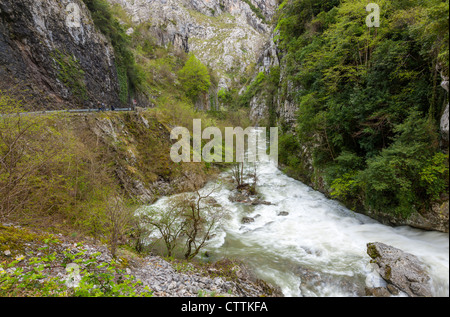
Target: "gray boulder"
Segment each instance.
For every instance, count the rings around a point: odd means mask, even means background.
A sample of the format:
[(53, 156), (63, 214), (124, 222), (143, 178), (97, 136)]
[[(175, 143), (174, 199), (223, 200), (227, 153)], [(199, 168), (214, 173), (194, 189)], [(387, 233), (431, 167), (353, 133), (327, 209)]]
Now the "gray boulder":
[(242, 223), (247, 224), (255, 222), (255, 219), (250, 217), (245, 217), (242, 219)]
[(367, 244), (367, 253), (372, 259), (372, 263), (376, 264), (376, 270), (387, 283), (394, 286), (411, 297), (431, 297), (432, 295), (431, 291), (430, 278), (426, 272), (423, 265), (419, 259), (415, 256), (393, 247), (379, 242)]

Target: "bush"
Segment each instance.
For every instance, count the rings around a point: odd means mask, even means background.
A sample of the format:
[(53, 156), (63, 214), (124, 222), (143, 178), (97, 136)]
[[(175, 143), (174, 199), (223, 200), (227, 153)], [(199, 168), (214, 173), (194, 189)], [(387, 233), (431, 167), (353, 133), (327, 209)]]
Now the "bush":
[[(284, 49), (282, 82), (277, 86), (283, 97), (289, 97), (298, 104), (296, 138), (297, 145), (311, 149), (312, 158), (305, 158), (297, 151), (297, 161), (286, 151), (283, 162), (289, 162), (291, 169), (298, 169), (306, 160), (314, 165), (308, 174), (323, 177), (333, 196), (345, 200), (355, 200), (371, 209), (407, 216), (415, 211), (429, 210), (431, 204), (448, 186), (446, 179), (448, 158), (439, 152), (438, 135), (438, 121), (448, 98), (447, 94), (440, 86), (440, 75), (448, 75), (448, 1), (427, 0), (421, 1), (383, 1), (382, 6), (382, 24), (376, 31), (367, 29), (364, 20), (367, 15), (364, 3), (358, 0), (334, 1), (291, 0), (283, 2), (279, 9), (278, 26), (280, 46)], [(291, 85), (300, 89), (295, 93), (290, 89)]]
[(238, 106), (241, 107), (249, 107), (250, 101), (261, 89), (266, 78), (264, 72), (260, 72), (256, 77), (246, 89), (246, 90), (238, 99)]
[(445, 165), (446, 156), (435, 152), (437, 135), (434, 131), (430, 131), (430, 124), (428, 120), (422, 117), (416, 112), (411, 114), (405, 123), (398, 125), (395, 130), (398, 133), (392, 145), (388, 148), (383, 150), (381, 154), (368, 160), (367, 167), (360, 175), (365, 185), (365, 193), (367, 205), (377, 210), (383, 210), (407, 217), (416, 211), (427, 208), (430, 201), (436, 198), (449, 187), (445, 178), (448, 174), (448, 170)]
[(70, 89), (75, 98), (78, 102), (82, 102), (88, 99), (87, 90), (84, 76), (85, 74), (80, 65), (78, 61), (73, 58), (73, 56), (65, 54), (58, 50), (55, 50), (52, 55), (57, 64), (58, 72), (58, 78), (66, 87)]

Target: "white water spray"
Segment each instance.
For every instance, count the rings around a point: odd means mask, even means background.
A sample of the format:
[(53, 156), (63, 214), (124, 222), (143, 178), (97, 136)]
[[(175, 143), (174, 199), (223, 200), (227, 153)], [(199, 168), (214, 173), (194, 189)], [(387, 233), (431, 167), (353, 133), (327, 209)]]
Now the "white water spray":
[[(227, 219), (212, 240), (207, 248), (214, 260), (225, 257), (243, 260), (249, 264), (261, 278), (281, 288), (285, 296), (364, 296), (364, 287), (382, 286), (384, 282), (374, 271), (367, 253), (367, 242), (381, 242), (415, 255), (425, 264), (427, 273), (432, 277), (432, 290), (434, 296), (449, 296), (449, 235), (437, 232), (429, 232), (408, 227), (392, 227), (381, 224), (363, 215), (354, 213), (335, 201), (327, 199), (324, 195), (287, 176), (271, 163), (267, 161), (259, 164), (257, 168), (258, 182), (257, 190), (264, 200), (269, 201), (272, 205), (249, 206), (245, 204), (230, 202), (231, 187), (224, 186), (212, 196), (232, 215), (231, 219)], [(244, 217), (254, 217), (254, 222), (247, 224), (241, 224)], [(230, 173), (223, 173), (222, 179), (230, 178)], [(164, 204), (163, 199), (156, 204)], [(203, 190), (208, 191), (208, 186)]]

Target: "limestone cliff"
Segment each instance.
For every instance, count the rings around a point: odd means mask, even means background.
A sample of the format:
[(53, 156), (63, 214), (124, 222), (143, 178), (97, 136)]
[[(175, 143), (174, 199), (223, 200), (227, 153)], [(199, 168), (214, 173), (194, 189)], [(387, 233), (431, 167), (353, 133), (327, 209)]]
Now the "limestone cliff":
[(148, 23), (159, 45), (172, 45), (176, 48), (184, 51), (194, 53), (204, 64), (209, 65), (218, 72), (220, 79), (219, 88), (229, 87), (236, 74), (240, 74), (253, 67), (271, 32), (271, 28), (268, 23), (275, 13), (277, 5), (277, 0), (170, 0), (109, 0), (110, 2), (119, 4), (128, 12), (134, 24)]
[[(1, 0), (0, 8), (0, 89), (9, 90), (22, 98), (26, 97), (28, 106), (43, 109), (50, 109), (85, 108), (95, 105), (97, 100), (106, 102), (110, 104), (117, 104), (119, 87), (115, 65), (113, 48), (102, 34), (95, 28), (89, 11), (81, 0)], [(74, 11), (76, 15), (69, 24), (66, 20)]]

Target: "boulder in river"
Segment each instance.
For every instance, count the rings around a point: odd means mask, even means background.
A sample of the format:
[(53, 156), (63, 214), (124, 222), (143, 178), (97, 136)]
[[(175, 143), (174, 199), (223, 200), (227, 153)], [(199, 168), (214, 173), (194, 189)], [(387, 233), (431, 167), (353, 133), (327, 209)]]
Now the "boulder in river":
[(255, 221), (255, 219), (250, 217), (245, 217), (242, 219), (242, 223), (246, 224), (251, 223)]
[(267, 201), (262, 200), (258, 198), (254, 199), (251, 203), (251, 204), (256, 206), (257, 205), (272, 205), (272, 203)]
[(387, 290), (398, 289), (405, 293), (411, 297), (431, 297), (432, 295), (429, 275), (425, 271), (423, 263), (415, 256), (393, 247), (379, 242), (367, 243), (367, 254), (371, 257), (377, 271), (388, 284)]
[(244, 194), (239, 192), (236, 192), (229, 196), (229, 200), (232, 202), (247, 203), (251, 202), (251, 200), (248, 196)]

